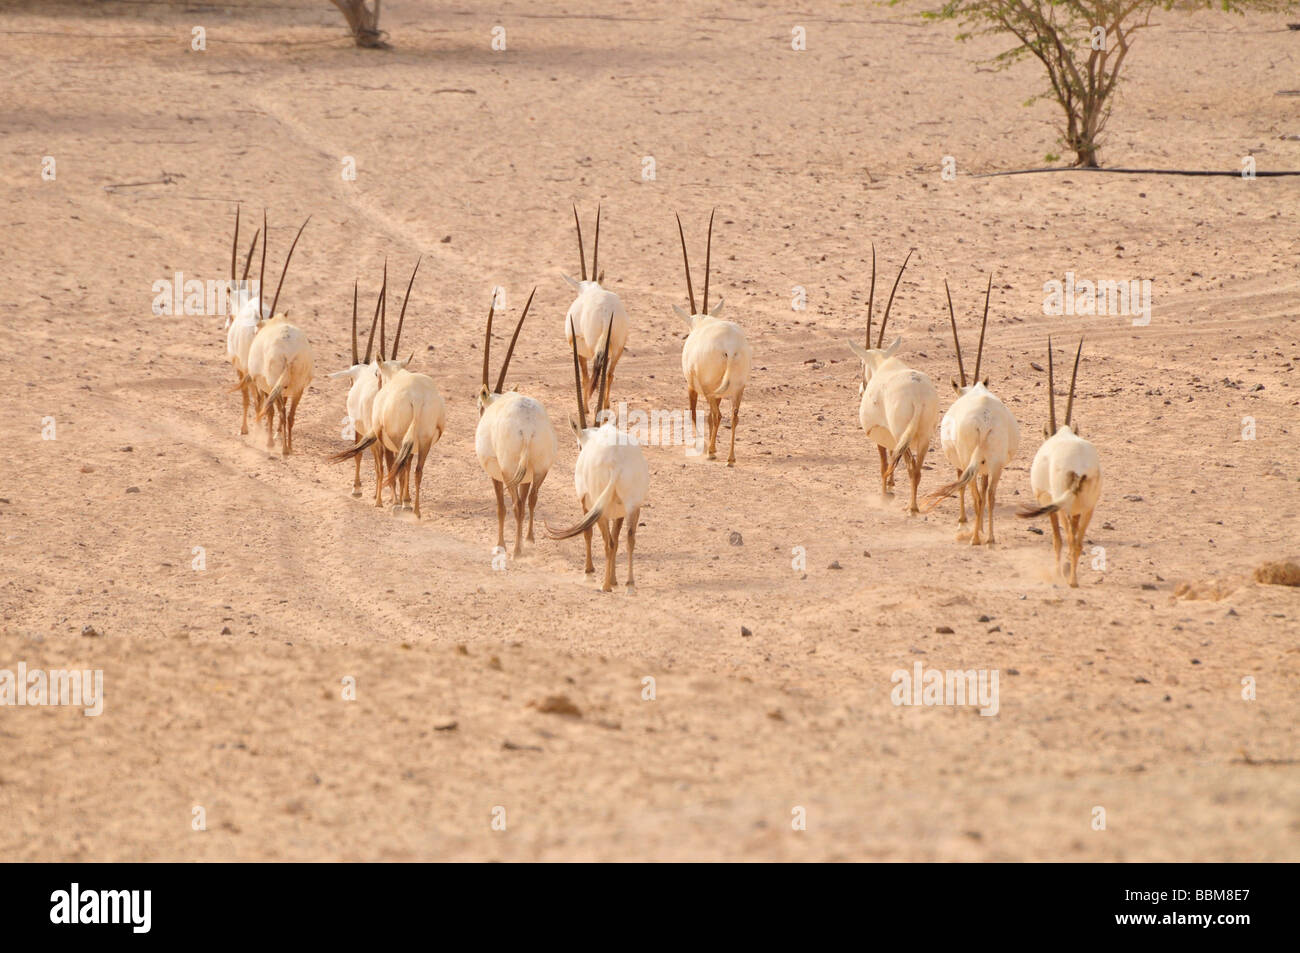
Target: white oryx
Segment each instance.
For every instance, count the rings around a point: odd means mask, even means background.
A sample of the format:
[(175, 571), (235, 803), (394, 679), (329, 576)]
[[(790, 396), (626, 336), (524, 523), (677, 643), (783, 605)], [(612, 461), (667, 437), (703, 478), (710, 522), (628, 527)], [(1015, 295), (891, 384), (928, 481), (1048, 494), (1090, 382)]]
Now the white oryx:
[[(970, 539), (971, 545), (994, 544), (993, 514), (997, 489), (1003, 469), (1017, 453), (1019, 444), (1019, 426), (1014, 416), (1001, 400), (989, 391), (987, 378), (980, 380), (980, 374), (992, 279), (990, 273), (973, 381), (968, 387), (951, 299), (946, 280), (945, 285), (960, 379), (951, 381), (959, 397), (944, 414), (940, 426), (941, 447), (947, 460), (957, 470), (958, 478), (926, 497), (926, 511), (931, 510), (943, 499), (958, 491), (961, 495), (960, 525), (967, 523), (964, 497), (966, 486), (970, 484), (975, 523)], [(988, 523), (987, 540), (980, 540), (986, 510)], [(965, 536), (959, 532), (958, 540)]]
[[(248, 433), (248, 411), (250, 402), (256, 395), (247, 373), (248, 354), (263, 318), (260, 309), (260, 282), (258, 297), (245, 298), (240, 293), (247, 279), (253, 253), (256, 249), (261, 231), (256, 232), (247, 255), (242, 278), (236, 280), (236, 264), (239, 231), (240, 209), (238, 204), (231, 258), (230, 290), (232, 297), (228, 298), (228, 306), (224, 328), (227, 333), (227, 356), (237, 375), (236, 388), (241, 392), (242, 402), (241, 436)], [(265, 267), (265, 247), (263, 247), (262, 272)], [(242, 301), (236, 310), (236, 303)]]
[(1044, 428), (1046, 439), (1035, 456), (1030, 473), (1031, 490), (1039, 505), (1024, 504), (1015, 514), (1026, 519), (1050, 513), (1053, 535), (1053, 548), (1056, 571), (1060, 571), (1061, 534), (1059, 525), (1063, 518), (1068, 548), (1068, 584), (1078, 588), (1077, 568), (1086, 532), (1101, 492), (1101, 475), (1099, 457), (1094, 445), (1078, 436), (1076, 424), (1072, 429), (1071, 418), (1082, 340), (1076, 354), (1064, 424), (1057, 430), (1054, 399), (1054, 380), (1050, 336), (1048, 343), (1049, 405), (1049, 426)]
[[(592, 526), (598, 524), (605, 544), (605, 573), (602, 591), (609, 592), (617, 584), (615, 566), (619, 536), (625, 520), (627, 524), (628, 566), (626, 584), (630, 592), (635, 589), (633, 562), (637, 526), (641, 507), (648, 493), (649, 470), (640, 446), (626, 430), (619, 430), (611, 412), (601, 424), (598, 410), (596, 425), (587, 428), (578, 355), (574, 345), (573, 358), (579, 420), (569, 419), (581, 448), (575, 466), (574, 480), (579, 504), (586, 513), (580, 522), (569, 529), (556, 531), (546, 526), (548, 536), (553, 539), (565, 539), (583, 533), (586, 545), (585, 573), (594, 573), (591, 555)], [(602, 403), (606, 395), (607, 375), (602, 373), (599, 388)]]
[(887, 348), (883, 348), (884, 334), (895, 293), (911, 253), (906, 258), (893, 286), (879, 332), (875, 348), (870, 348), (876, 271), (875, 249), (872, 245), (872, 278), (865, 349), (850, 340), (849, 346), (862, 362), (862, 375), (859, 386), (861, 397), (859, 412), (860, 423), (868, 438), (877, 444), (880, 455), (882, 496), (888, 496), (895, 467), (901, 458), (907, 463), (911, 484), (909, 513), (918, 514), (917, 493), (924, 459), (929, 447), (931, 434), (939, 418), (937, 393), (929, 378), (923, 373), (908, 366), (895, 356), (902, 339), (897, 337)]
[[(562, 277), (578, 294), (566, 313), (564, 329), (566, 341), (576, 348), (579, 355), (584, 401), (589, 401), (603, 370), (594, 364), (605, 351), (603, 334), (610, 333), (611, 345), (608, 349), (609, 379), (612, 383), (613, 373), (623, 354), (629, 331), (628, 314), (618, 295), (602, 287), (604, 272), (598, 269), (598, 254), (600, 219), (600, 208), (598, 204), (591, 271), (588, 279), (580, 222), (575, 204), (574, 215), (580, 252), (581, 280), (576, 280), (564, 273)], [(589, 375), (587, 361), (594, 361)], [(606, 408), (596, 407), (596, 413)], [(608, 322), (612, 315), (612, 327)]]
[(678, 215), (677, 221), (682, 248), (691, 314), (674, 305), (672, 310), (688, 324), (689, 332), (683, 345), (681, 365), (687, 387), (691, 426), (695, 425), (698, 395), (703, 394), (709, 407), (708, 460), (716, 459), (716, 440), (721, 421), (721, 400), (731, 401), (731, 430), (728, 466), (735, 465), (735, 441), (739, 410), (752, 365), (752, 352), (744, 331), (737, 323), (719, 318), (724, 302), (720, 296), (713, 311), (709, 313), (709, 286), (711, 255), (711, 236), (714, 216), (711, 212), (706, 249), (706, 268), (702, 306), (697, 312), (683, 229)]
[[(401, 361), (396, 358), (406, 305), (404, 301), (390, 357), (384, 357), (383, 325), (386, 308), (386, 294), (381, 293), (380, 316), (380, 349), (374, 366), (379, 379), (378, 388), (370, 408), (368, 430), (358, 429), (358, 444), (332, 456), (330, 460), (337, 462), (356, 457), (368, 448), (379, 447), (387, 462), (385, 478), (377, 485), (376, 506), (382, 506), (382, 486), (393, 488), (393, 513), (412, 507), (417, 520), (421, 517), (420, 500), (423, 469), (432, 446), (440, 439), (445, 429), (447, 408), (431, 376), (410, 372), (407, 368), (414, 354)], [(415, 475), (415, 493), (413, 505), (409, 478), (413, 467)]]
[[(310, 219), (310, 215), (300, 228), (287, 255), (271, 308), (251, 344), (248, 356), (248, 376), (255, 391), (258, 418), (267, 417), (267, 450), (273, 446), (273, 428), (275, 416), (279, 412), (282, 456), (288, 456), (292, 451), (294, 421), (298, 404), (313, 376), (314, 366), (312, 347), (305, 333), (288, 322), (284, 314), (275, 312), (287, 269), (298, 240)], [(267, 232), (263, 230), (263, 252), (267, 243)]]
[(515, 345), (535, 293), (534, 288), (517, 323), (494, 388), (489, 385), (490, 348), (495, 296), (489, 310), (485, 335), (481, 388), (478, 397), (479, 418), (475, 438), (475, 450), (480, 464), (493, 483), (497, 505), (498, 533), (497, 547), (504, 553), (505, 489), (511, 494), (516, 530), (513, 555), (518, 558), (522, 549), (524, 508), (528, 507), (527, 541), (534, 542), (533, 524), (537, 499), (540, 488), (554, 461), (558, 446), (556, 434), (544, 406), (537, 400), (514, 391), (503, 392), (506, 376)]
[[(385, 261), (384, 279), (373, 316), (364, 359), (359, 356), (357, 342), (357, 288), (354, 281), (354, 294), (352, 328), (352, 364), (349, 368), (330, 374), (329, 378), (348, 378), (352, 382), (346, 401), (348, 419), (355, 434), (369, 434), (373, 429), (371, 417), (374, 401), (379, 389), (379, 365), (385, 358), (385, 338), (383, 324), (386, 313), (386, 265)], [(380, 445), (376, 443), (371, 446), (376, 477), (376, 507), (382, 506), (383, 456)], [(398, 332), (393, 345), (392, 359), (396, 360), (401, 328), (414, 279), (420, 263), (418, 259), (408, 285), (399, 319)], [(354, 456), (355, 464), (352, 497), (361, 497), (361, 483), (360, 476), (361, 454)], [(380, 329), (379, 354), (371, 361), (377, 323)]]

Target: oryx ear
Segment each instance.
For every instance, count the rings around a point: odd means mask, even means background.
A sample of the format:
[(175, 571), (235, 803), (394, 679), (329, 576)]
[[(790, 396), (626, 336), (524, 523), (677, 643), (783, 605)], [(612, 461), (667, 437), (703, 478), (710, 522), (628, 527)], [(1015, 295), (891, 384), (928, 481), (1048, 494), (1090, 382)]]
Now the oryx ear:
[(721, 296), (717, 302), (711, 313), (711, 316), (716, 317), (720, 316), (723, 308), (724, 300)]
[(868, 361), (868, 351), (853, 341), (847, 341), (848, 345), (856, 356), (865, 363)]
[(329, 379), (336, 379), (344, 377), (355, 378), (355, 372), (353, 368), (349, 368), (341, 371), (331, 373), (327, 375)]
[(959, 394), (961, 393), (961, 387), (956, 379), (951, 379), (951, 384), (954, 391)]
[(694, 329), (694, 323), (690, 315), (689, 315), (679, 306), (674, 304), (672, 307), (674, 312), (685, 321), (688, 327), (692, 330)]
[(884, 353), (884, 357), (887, 358), (891, 357), (899, 348), (901, 344), (901, 336), (895, 338), (893, 342), (887, 348)]
[(576, 291), (580, 291), (581, 287), (578, 281), (566, 274), (562, 273), (562, 278)]
[(568, 418), (569, 425), (577, 438), (581, 442), (582, 429), (577, 419), (573, 415), (569, 415)]
[(598, 276), (596, 280), (598, 284), (603, 284), (605, 277), (605, 270), (601, 269)]

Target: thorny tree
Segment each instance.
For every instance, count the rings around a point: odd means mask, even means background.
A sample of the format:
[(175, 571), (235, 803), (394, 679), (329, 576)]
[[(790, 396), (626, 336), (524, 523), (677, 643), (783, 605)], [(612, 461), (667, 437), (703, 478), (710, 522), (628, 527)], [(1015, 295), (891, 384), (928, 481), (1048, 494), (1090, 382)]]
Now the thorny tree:
[(957, 36), (960, 41), (978, 34), (1012, 34), (1017, 44), (990, 60), (996, 68), (1005, 68), (1030, 56), (1039, 60), (1048, 73), (1050, 89), (1032, 98), (1053, 95), (1066, 116), (1061, 138), (1064, 146), (1075, 154), (1074, 166), (1098, 168), (1098, 148), (1111, 111), (1116, 86), (1136, 33), (1149, 26), (1154, 11), (1217, 8), (1233, 12), (1282, 10), (1294, 6), (1296, 0), (948, 0), (940, 8), (921, 14), (928, 19), (957, 21), (965, 30)]

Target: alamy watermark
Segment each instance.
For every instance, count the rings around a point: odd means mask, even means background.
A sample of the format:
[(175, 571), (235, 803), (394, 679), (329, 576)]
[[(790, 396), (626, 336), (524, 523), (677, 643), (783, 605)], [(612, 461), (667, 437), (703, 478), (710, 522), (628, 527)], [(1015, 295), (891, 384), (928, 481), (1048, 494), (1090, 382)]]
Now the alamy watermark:
[(173, 315), (198, 315), (221, 316), (238, 315), (249, 302), (260, 297), (260, 281), (253, 279), (238, 281), (227, 279), (211, 280), (187, 279), (178, 270), (172, 278), (158, 279), (152, 282), (151, 291), (154, 296), (151, 309), (154, 316)]
[(912, 673), (902, 669), (896, 670), (891, 674), (891, 700), (895, 706), (978, 706), (981, 716), (996, 716), (999, 710), (999, 670), (923, 670), (922, 662), (916, 661)]
[(1066, 272), (1064, 280), (1052, 279), (1043, 284), (1043, 314), (1057, 316), (1067, 315), (1131, 316), (1133, 327), (1150, 325), (1152, 283), (1151, 279), (1103, 280), (1076, 279), (1075, 272)]
[(0, 706), (62, 706), (83, 707), (83, 715), (90, 717), (99, 716), (103, 710), (103, 670), (57, 670), (29, 669), (25, 662), (19, 662), (16, 670), (0, 669)]

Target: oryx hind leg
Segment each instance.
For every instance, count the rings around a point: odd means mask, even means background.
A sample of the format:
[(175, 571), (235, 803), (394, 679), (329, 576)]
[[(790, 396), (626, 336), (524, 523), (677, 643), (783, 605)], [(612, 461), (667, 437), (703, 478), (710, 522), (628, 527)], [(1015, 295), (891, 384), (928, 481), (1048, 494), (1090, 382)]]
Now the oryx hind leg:
[(993, 546), (995, 542), (994, 531), (994, 511), (997, 487), (1000, 480), (1001, 469), (989, 475), (985, 507), (987, 512), (988, 526), (988, 533), (985, 545)]
[(534, 522), (536, 502), (542, 484), (545, 478), (545, 473), (541, 474), (535, 474), (535, 479), (531, 487), (528, 500), (529, 511), (528, 520), (528, 526), (526, 538), (529, 542), (535, 542), (534, 531)]
[(626, 586), (630, 592), (635, 589), (633, 562), (634, 558), (635, 541), (640, 509), (639, 507), (629, 513), (627, 528), (628, 562), (628, 566)]
[(498, 533), (497, 548), (504, 552), (504, 531), (505, 515), (506, 511), (504, 501), (504, 482), (493, 479), (493, 484), (497, 506)]
[(732, 401), (731, 428), (729, 454), (727, 463), (730, 467), (735, 465), (735, 440), (738, 421), (739, 409), (743, 392), (743, 390), (735, 395)]
[(605, 554), (605, 574), (601, 591), (606, 592), (611, 592), (614, 584), (614, 569), (615, 545), (611, 540), (610, 528), (608, 519), (603, 516), (596, 521), (601, 532), (604, 544)]

